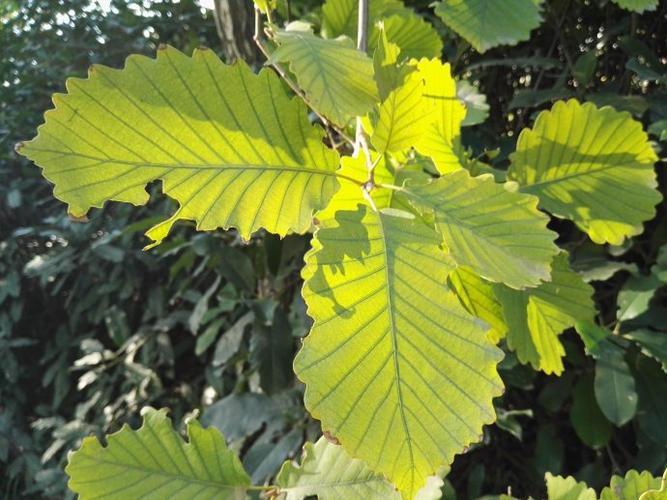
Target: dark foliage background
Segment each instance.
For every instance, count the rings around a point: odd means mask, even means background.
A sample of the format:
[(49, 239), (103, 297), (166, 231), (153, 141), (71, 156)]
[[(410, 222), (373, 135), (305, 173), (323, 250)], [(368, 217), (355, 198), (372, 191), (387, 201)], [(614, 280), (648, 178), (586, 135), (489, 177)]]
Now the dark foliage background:
[[(183, 226), (157, 249), (143, 253), (143, 231), (169, 210), (167, 201), (156, 196), (146, 209), (111, 204), (92, 213), (87, 223), (68, 220), (64, 205), (54, 200), (38, 169), (13, 153), (14, 143), (33, 136), (54, 91), (62, 91), (67, 76), (83, 76), (92, 62), (119, 67), (128, 53), (153, 54), (158, 43), (169, 43), (187, 52), (202, 44), (223, 52), (211, 14), (190, 0), (136, 1), (112, 0), (110, 10), (103, 10), (86, 0), (6, 0), (0, 3), (0, 496), (4, 498), (62, 498), (68, 496), (63, 469), (67, 451), (77, 446), (83, 436), (114, 431), (125, 422), (137, 425), (141, 406), (170, 407), (176, 423), (195, 408), (201, 410), (204, 423), (220, 427), (256, 481), (268, 480), (285, 458), (297, 454), (304, 439), (316, 437), (320, 429), (301, 408), (302, 389), (292, 375), (291, 360), (309, 326), (300, 295), (299, 271), (309, 238), (294, 236), (283, 240), (260, 234), (247, 244), (232, 233), (197, 233)], [(490, 117), (484, 124), (465, 129), (464, 142), (478, 155), (503, 170), (521, 127), (532, 124), (535, 114), (555, 100), (572, 96), (629, 111), (646, 125), (662, 158), (667, 144), (667, 5), (644, 15), (630, 14), (607, 0), (553, 0), (545, 3), (545, 22), (526, 43), (477, 54), (429, 14), (428, 1), (407, 2), (424, 13), (444, 35), (446, 59), (452, 62), (456, 75), (475, 83), (490, 103)], [(448, 478), (461, 499), (506, 491), (508, 484), (515, 496), (543, 496), (543, 472), (571, 474), (597, 488), (608, 483), (609, 475), (634, 468), (661, 473), (667, 460), (667, 374), (632, 343), (622, 343), (637, 383), (640, 404), (634, 420), (617, 429), (601, 415), (591, 386), (596, 367), (575, 332), (564, 333), (567, 352), (565, 375), (550, 378), (518, 363), (511, 353), (501, 365), (508, 392), (497, 401), (498, 424), (486, 429), (483, 441), (457, 459)], [(572, 253), (574, 266), (595, 285), (601, 323), (620, 333), (641, 327), (667, 336), (666, 292), (647, 278), (667, 240), (667, 221), (664, 202), (642, 235), (619, 247), (595, 247), (571, 223), (553, 222), (560, 244)], [(617, 322), (618, 290), (651, 297), (645, 312), (629, 321)], [(292, 10), (300, 15), (318, 8), (312, 2), (292, 1)], [(663, 193), (666, 185), (664, 162), (657, 165)]]

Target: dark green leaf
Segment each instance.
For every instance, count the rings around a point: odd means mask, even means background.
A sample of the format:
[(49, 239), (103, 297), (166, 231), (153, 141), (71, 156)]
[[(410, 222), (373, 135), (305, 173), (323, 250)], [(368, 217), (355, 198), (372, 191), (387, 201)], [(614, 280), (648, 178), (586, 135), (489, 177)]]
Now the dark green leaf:
[(593, 386), (593, 379), (589, 376), (584, 376), (575, 386), (573, 392), (573, 402), (570, 411), (570, 419), (576, 433), (581, 440), (587, 445), (593, 448), (598, 448), (607, 444), (611, 438), (612, 430), (611, 425), (598, 406), (596, 402)]

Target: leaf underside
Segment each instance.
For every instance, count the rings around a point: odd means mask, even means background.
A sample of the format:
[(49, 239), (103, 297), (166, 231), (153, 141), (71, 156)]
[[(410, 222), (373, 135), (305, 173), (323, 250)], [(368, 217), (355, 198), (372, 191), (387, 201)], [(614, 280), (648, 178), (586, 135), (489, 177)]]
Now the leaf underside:
[[(382, 24), (388, 40), (401, 48), (401, 59), (427, 57), (440, 57), (443, 45), (441, 37), (432, 25), (398, 0), (369, 0), (369, 47), (376, 47), (381, 32), (380, 25)], [(322, 32), (325, 37), (332, 38), (345, 35), (352, 39), (357, 36), (358, 0), (327, 0), (322, 7)]]
[(642, 494), (651, 490), (660, 490), (662, 482), (660, 478), (654, 478), (650, 472), (644, 471), (640, 473), (635, 470), (631, 470), (626, 473), (624, 477), (616, 475), (612, 476), (609, 486), (604, 488), (601, 492), (600, 500), (631, 500), (643, 498)]
[(70, 478), (68, 485), (82, 500), (108, 498), (137, 498), (156, 500), (167, 498), (177, 499), (212, 498), (235, 500), (244, 500), (250, 480), (236, 455), (227, 448), (222, 434), (214, 428), (203, 429), (197, 421), (188, 422), (188, 443), (174, 431), (165, 410), (156, 410), (149, 408), (145, 410), (143, 426), (135, 431), (126, 425), (119, 431), (107, 437), (108, 445), (104, 448), (94, 436), (85, 438), (80, 449), (70, 453), (66, 471)]
[(440, 237), (432, 230), (419, 222), (372, 211), (361, 204), (356, 211), (338, 211), (335, 221), (318, 230), (304, 268), (304, 296), (314, 325), (295, 361), (295, 372), (306, 385), (305, 405), (314, 417), (321, 420), (323, 428), (338, 438), (352, 456), (361, 458), (395, 484), (405, 498), (410, 498), (441, 465), (449, 463), (464, 446), (479, 439), (482, 425), (496, 419), (491, 400), (503, 390), (495, 366), (503, 354), (487, 340), (475, 319), (467, 314), (446, 286), (446, 255), (440, 247)]
[(554, 244), (555, 234), (546, 228), (548, 217), (537, 210), (537, 198), (510, 190), (511, 186), (496, 184), (490, 174), (472, 178), (466, 170), (461, 169), (436, 179), (428, 185), (408, 187), (408, 196), (419, 209), (432, 213), (436, 224), (453, 259), (460, 265), (466, 266), (482, 277), (494, 282), (502, 282), (513, 288), (519, 289), (538, 285), (541, 281), (550, 279), (550, 264), (558, 249)]
[(517, 356), (522, 363), (530, 363), (535, 369), (550, 373), (561, 374), (564, 368), (562, 358), (566, 353), (558, 337), (565, 329), (574, 327), (577, 321), (593, 320), (595, 310), (592, 298), (593, 288), (587, 284), (574, 272), (569, 267), (567, 255), (563, 253), (555, 257), (552, 268), (551, 280), (542, 284), (538, 287), (521, 292), (511, 290), (501, 285), (495, 285), (496, 296), (502, 306), (507, 326), (507, 343), (509, 348), (517, 353)]
[(373, 74), (374, 70), (372, 61), (365, 53), (358, 51), (350, 39), (346, 38), (334, 39), (323, 39), (307, 31), (280, 31), (276, 36), (280, 45), (271, 56), (271, 60), (289, 63), (291, 71), (296, 75), (297, 81), (314, 107), (325, 116), (339, 125), (345, 125), (352, 117), (365, 115), (379, 99), (377, 87)]
[(621, 244), (624, 238), (642, 232), (642, 223), (655, 215), (655, 205), (663, 198), (656, 189), (657, 183), (653, 165), (657, 158), (640, 123), (632, 119), (628, 112), (618, 112), (608, 107), (599, 109), (591, 103), (580, 104), (575, 99), (565, 102), (557, 102), (552, 109), (539, 115), (532, 129), (526, 129), (521, 132), (508, 174), (508, 179), (517, 181), (522, 187), (522, 191), (538, 196), (542, 207), (556, 216), (572, 220), (597, 243)]
[(445, 23), (473, 46), (478, 52), (482, 53), (491, 48), (500, 45), (514, 45), (518, 42), (529, 38), (530, 32), (540, 24), (541, 19), (539, 2), (535, 0), (505, 0), (501, 1), (483, 0), (443, 0), (436, 4), (435, 12)]
[(424, 80), (423, 98), (424, 104), (431, 112), (429, 123), (420, 127), (414, 132), (419, 134), (419, 138), (414, 145), (417, 151), (433, 160), (439, 173), (446, 174), (461, 168), (462, 149), (460, 141), (461, 125), (465, 117), (466, 111), (465, 106), (457, 96), (456, 83), (452, 77), (449, 63), (444, 64), (436, 59), (429, 60), (423, 59), (416, 64), (417, 75)]
[(315, 443), (307, 442), (304, 446), (301, 462), (298, 466), (289, 461), (284, 463), (276, 478), (276, 484), (285, 495), (285, 500), (300, 500), (312, 496), (317, 496), (318, 500), (343, 500), (353, 498), (361, 498), (371, 500), (397, 499), (401, 497), (389, 482), (383, 477), (370, 470), (367, 464), (361, 460), (351, 458), (342, 446), (330, 443), (326, 438), (322, 437)]
[(289, 97), (278, 77), (269, 69), (254, 75), (244, 62), (225, 66), (211, 50), (197, 50), (189, 58), (174, 48), (159, 49), (156, 59), (130, 55), (122, 71), (94, 65), (88, 79), (68, 79), (68, 94), (54, 95), (55, 109), (48, 112), (36, 138), (22, 145), (19, 151), (42, 167), (45, 176), (55, 184), (55, 196), (69, 205), (69, 212), (80, 217), (92, 207), (101, 207), (105, 201), (112, 200), (142, 205), (148, 201), (147, 183), (160, 179), (165, 193), (179, 202), (180, 207), (172, 217), (146, 233), (159, 243), (177, 219), (195, 220), (199, 230), (236, 227), (245, 239), (260, 227), (284, 236), (290, 232), (305, 232), (310, 226), (313, 211), (323, 208), (339, 185), (334, 173), (338, 163), (337, 155), (322, 144), (323, 130), (309, 124), (304, 103)]

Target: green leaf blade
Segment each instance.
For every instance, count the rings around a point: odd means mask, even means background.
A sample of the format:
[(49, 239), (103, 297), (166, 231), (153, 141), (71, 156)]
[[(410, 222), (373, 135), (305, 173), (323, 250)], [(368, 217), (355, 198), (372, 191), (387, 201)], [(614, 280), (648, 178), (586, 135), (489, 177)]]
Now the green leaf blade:
[(280, 80), (267, 69), (256, 75), (242, 62), (229, 66), (223, 64), (210, 50), (197, 50), (191, 58), (170, 47), (159, 51), (156, 59), (130, 55), (123, 70), (95, 66), (87, 80), (69, 79), (67, 95), (54, 95), (55, 109), (48, 112), (36, 138), (20, 147), (20, 151), (42, 167), (45, 177), (55, 184), (55, 196), (68, 204), (70, 213), (78, 217), (110, 200), (142, 205), (148, 201), (147, 183), (161, 179), (164, 193), (179, 201), (180, 207), (171, 218), (149, 230), (148, 235), (159, 244), (177, 219), (195, 220), (199, 230), (236, 227), (245, 239), (261, 227), (284, 236), (290, 231), (304, 232), (309, 228), (313, 211), (323, 208), (339, 186), (334, 173), (338, 162), (337, 154), (325, 148), (321, 141), (323, 133), (309, 124), (303, 103), (289, 98)]
[(401, 86), (390, 92), (387, 98), (380, 107), (378, 121), (370, 141), (381, 154), (387, 152), (394, 153), (402, 151), (415, 144), (423, 133), (423, 129), (428, 125), (431, 118), (431, 111), (423, 105), (424, 83), (417, 73), (411, 73)]
[(537, 199), (511, 190), (511, 186), (496, 184), (490, 174), (472, 178), (466, 170), (458, 170), (437, 179), (427, 185), (407, 189), (408, 196), (419, 209), (433, 213), (436, 225), (441, 233), (453, 259), (460, 265), (466, 266), (482, 277), (494, 282), (502, 282), (513, 288), (519, 289), (538, 285), (541, 280), (548, 280), (550, 276), (550, 264), (559, 249), (554, 245), (555, 234), (546, 228), (548, 218), (537, 210)]
[[(635, 470), (629, 470), (623, 477), (616, 475), (612, 476), (609, 486), (604, 488), (601, 492), (600, 500), (631, 500), (645, 498), (643, 494), (651, 490), (657, 490), (661, 488), (662, 482), (660, 478), (656, 478), (648, 471), (639, 472)], [(647, 498), (651, 498), (650, 494)]]
[(658, 5), (658, 0), (613, 0), (615, 3), (624, 9), (629, 10), (633, 12), (642, 13), (645, 11), (655, 11)]
[(594, 390), (598, 405), (607, 419), (617, 426), (623, 426), (635, 416), (638, 401), (635, 380), (624, 357), (624, 350), (605, 339), (600, 344), (596, 362), (594, 384)]
[(551, 279), (537, 287), (521, 292), (510, 290), (500, 284), (495, 286), (496, 294), (502, 306), (508, 328), (507, 341), (508, 347), (516, 352), (521, 363), (530, 363), (535, 369), (560, 375), (564, 369), (562, 358), (565, 354), (565, 350), (559, 339), (559, 335), (568, 328), (574, 327), (578, 322), (592, 320), (595, 314), (594, 304), (592, 298), (594, 291), (592, 287), (584, 282), (580, 276), (570, 269), (567, 254), (562, 252), (553, 261)]
[(406, 498), (411, 498), (433, 472), (451, 460), (466, 444), (479, 439), (482, 425), (495, 419), (491, 399), (503, 389), (495, 367), (502, 353), (485, 339), (484, 333), (446, 288), (447, 264), (436, 234), (417, 220), (410, 220), (374, 212), (360, 205), (358, 212), (337, 212), (338, 224), (321, 228), (306, 259), (304, 295), (314, 325), (295, 361), (295, 372), (306, 385), (305, 403), (312, 415), (341, 442), (351, 456), (361, 458), (392, 481)]
[(250, 479), (235, 454), (228, 449), (221, 434), (213, 428), (203, 429), (195, 420), (188, 423), (188, 443), (184, 442), (172, 427), (165, 410), (147, 408), (144, 413), (144, 423), (136, 432), (125, 425), (119, 432), (108, 436), (108, 445), (104, 448), (95, 437), (85, 438), (80, 449), (70, 454), (66, 472), (70, 476), (69, 487), (84, 500), (103, 496), (114, 497), (157, 499), (166, 497), (186, 499), (199, 495), (232, 500), (242, 500), (250, 483)]
[(301, 500), (310, 496), (317, 496), (319, 500), (335, 500), (343, 498), (363, 498), (371, 500), (399, 499), (400, 495), (386, 479), (370, 470), (367, 464), (361, 460), (351, 458), (342, 446), (330, 443), (326, 438), (322, 437), (315, 444), (308, 442), (304, 445), (302, 460), (299, 466), (294, 465), (291, 461), (284, 463), (276, 478), (276, 483), (281, 493), (285, 493), (285, 500)]
[(516, 152), (511, 155), (511, 163), (507, 178), (516, 181), (522, 186), (522, 191), (538, 196), (542, 207), (556, 216), (572, 220), (597, 243), (621, 244), (625, 237), (636, 235), (642, 231), (642, 223), (652, 218), (655, 213), (655, 205), (663, 198), (656, 189), (657, 183), (653, 165), (657, 158), (640, 123), (633, 120), (629, 114), (606, 107), (599, 109), (591, 103), (581, 104), (573, 99), (566, 102), (557, 102), (550, 111), (541, 112), (532, 129), (524, 129), (519, 136)]
[(444, 22), (472, 45), (478, 52), (482, 53), (491, 48), (500, 45), (514, 45), (520, 41), (528, 39), (531, 31), (539, 25), (542, 19), (540, 13), (540, 2), (533, 0), (504, 0), (500, 2), (484, 0), (444, 0), (436, 4), (435, 12)]
[(345, 125), (352, 117), (365, 115), (380, 98), (374, 76), (373, 62), (366, 54), (356, 49), (351, 40), (345, 37), (333, 40), (320, 38), (308, 31), (289, 30), (278, 32), (275, 37), (280, 45), (271, 56), (272, 61), (289, 62), (290, 68), (296, 75), (297, 81), (314, 107), (332, 121), (340, 125)]
[(576, 479), (570, 476), (567, 477), (555, 476), (547, 472), (545, 478), (547, 489), (547, 496), (548, 500), (596, 500), (595, 490), (589, 487), (583, 482), (577, 482)]

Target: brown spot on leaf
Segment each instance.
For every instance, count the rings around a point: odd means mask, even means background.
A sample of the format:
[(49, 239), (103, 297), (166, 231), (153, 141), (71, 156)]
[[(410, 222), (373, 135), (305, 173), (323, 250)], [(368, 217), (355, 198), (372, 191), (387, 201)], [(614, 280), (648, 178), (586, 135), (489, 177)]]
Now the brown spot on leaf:
[(341, 445), (340, 444), (339, 440), (328, 431), (324, 431), (323, 434), (326, 440), (333, 444), (337, 445)]

